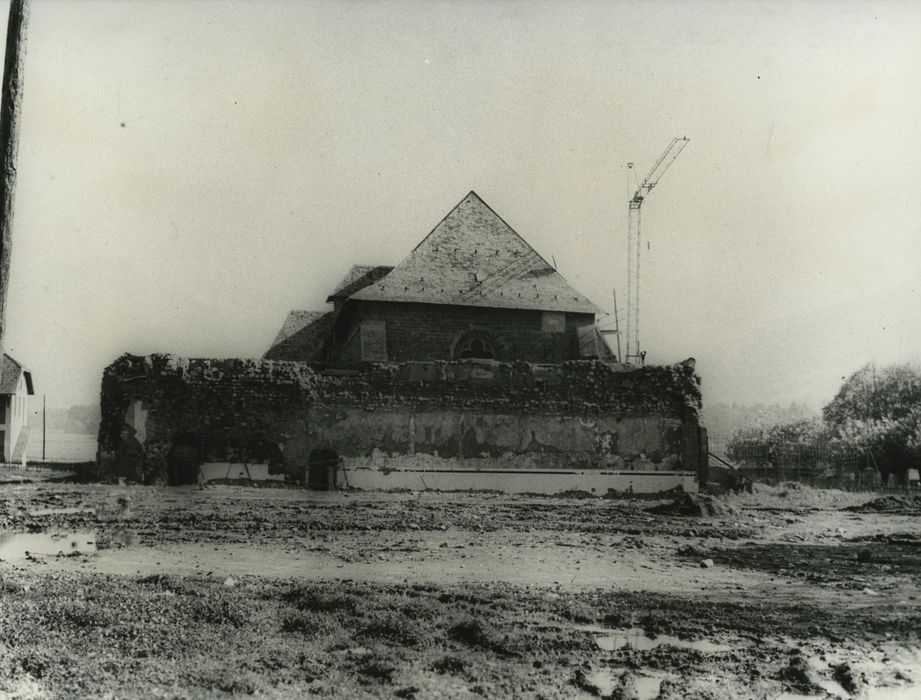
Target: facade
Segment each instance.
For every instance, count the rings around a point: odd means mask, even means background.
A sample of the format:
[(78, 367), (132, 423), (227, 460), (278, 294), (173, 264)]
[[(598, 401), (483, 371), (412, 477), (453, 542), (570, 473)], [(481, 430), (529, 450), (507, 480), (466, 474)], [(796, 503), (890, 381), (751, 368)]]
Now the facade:
[(397, 266), (354, 265), (326, 301), (334, 306), (331, 311), (292, 311), (265, 357), (343, 365), (367, 362), (444, 361), (470, 358), (551, 363), (590, 358), (612, 359), (608, 348), (595, 331), (595, 315), (600, 309), (575, 289), (474, 192), (470, 192)]
[(8, 355), (4, 354), (0, 363), (0, 431), (2, 435), (3, 462), (19, 463), (24, 458), (31, 427), (28, 420), (29, 414), (29, 397), (34, 395), (31, 373)]
[(573, 490), (654, 492), (679, 487), (692, 491), (706, 470), (706, 436), (698, 424), (700, 394), (693, 360), (670, 367), (636, 367), (617, 363), (594, 325), (598, 308), (575, 289), (472, 191), (397, 266), (355, 265), (327, 298), (327, 311), (292, 311), (261, 360), (185, 359), (168, 355), (122, 356), (103, 373), (99, 458), (101, 471), (138, 480), (193, 484), (200, 474), (251, 477), (254, 473), (319, 488), (486, 490), (552, 493)]

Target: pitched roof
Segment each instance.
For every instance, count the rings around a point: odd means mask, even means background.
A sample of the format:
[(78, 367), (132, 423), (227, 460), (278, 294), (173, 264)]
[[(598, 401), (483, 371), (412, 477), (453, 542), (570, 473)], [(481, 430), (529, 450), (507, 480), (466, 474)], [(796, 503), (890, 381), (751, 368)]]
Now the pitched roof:
[(393, 270), (393, 266), (353, 265), (344, 278), (340, 281), (335, 290), (327, 299), (327, 303), (339, 300), (343, 300), (371, 284), (378, 281)]
[(565, 279), (475, 193), (471, 191), (428, 235), (405, 259), (383, 278), (352, 294), (350, 298), (358, 300), (410, 302), (587, 313), (599, 313), (598, 307), (568, 284)]
[(333, 316), (332, 312), (293, 310), (289, 314), (268, 351), (264, 354), (264, 359), (307, 361), (318, 359), (324, 348), (331, 327)]
[(34, 394), (31, 373), (8, 355), (4, 353), (0, 361), (0, 395), (11, 395), (16, 393), (19, 381), (21, 376), (25, 376), (27, 392), (30, 395)]
[(596, 358), (601, 360), (610, 362), (615, 360), (614, 354), (602, 335), (598, 329), (594, 324), (590, 324), (577, 329), (577, 336), (579, 344), (579, 358)]

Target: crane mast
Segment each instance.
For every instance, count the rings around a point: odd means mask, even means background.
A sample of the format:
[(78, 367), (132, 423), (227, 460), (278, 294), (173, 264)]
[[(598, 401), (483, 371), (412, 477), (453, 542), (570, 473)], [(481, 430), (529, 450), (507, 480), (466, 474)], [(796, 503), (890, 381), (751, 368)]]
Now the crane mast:
[[(675, 137), (656, 162), (649, 173), (639, 185), (629, 202), (628, 215), (628, 283), (627, 297), (626, 362), (636, 361), (642, 364), (645, 354), (640, 350), (639, 331), (639, 308), (641, 244), (641, 206), (645, 198), (658, 183), (663, 174), (679, 155), (690, 140), (686, 137)], [(633, 163), (628, 163), (628, 169), (633, 171)]]

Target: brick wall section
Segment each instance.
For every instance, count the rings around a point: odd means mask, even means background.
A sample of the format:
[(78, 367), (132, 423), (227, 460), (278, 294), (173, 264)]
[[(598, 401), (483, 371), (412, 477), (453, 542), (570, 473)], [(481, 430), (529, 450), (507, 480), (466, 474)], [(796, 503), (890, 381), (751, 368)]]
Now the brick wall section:
[[(268, 462), (273, 472), (283, 471), (300, 478), (311, 450), (323, 443), (323, 428), (309, 417), (341, 409), (368, 411), (379, 409), (400, 418), (420, 411), (431, 417), (441, 412), (467, 416), (566, 416), (570, 420), (648, 418), (650, 425), (666, 422), (696, 432), (700, 395), (693, 361), (667, 367), (650, 367), (624, 372), (594, 361), (567, 362), (555, 365), (538, 365), (525, 362), (434, 362), (373, 364), (348, 377), (324, 374), (303, 363), (266, 360), (189, 360), (166, 355), (141, 356), (124, 355), (104, 371), (101, 394), (102, 416), (99, 435), (100, 470), (151, 481), (164, 473), (178, 435), (194, 435), (203, 461)], [(686, 455), (684, 469), (697, 469)], [(560, 451), (560, 446), (549, 444), (548, 449)], [(346, 454), (350, 446), (338, 446)]]
[(452, 353), (456, 343), (466, 332), (481, 331), (495, 339), (498, 360), (522, 360), (530, 362), (555, 363), (578, 359), (577, 327), (594, 323), (594, 314), (566, 313), (565, 332), (555, 333), (542, 331), (542, 311), (414, 303), (400, 303), (349, 301), (337, 337), (338, 352), (332, 358), (343, 361), (356, 361), (355, 347), (346, 345), (361, 320), (385, 321), (386, 325), (388, 360), (397, 362), (453, 359)]

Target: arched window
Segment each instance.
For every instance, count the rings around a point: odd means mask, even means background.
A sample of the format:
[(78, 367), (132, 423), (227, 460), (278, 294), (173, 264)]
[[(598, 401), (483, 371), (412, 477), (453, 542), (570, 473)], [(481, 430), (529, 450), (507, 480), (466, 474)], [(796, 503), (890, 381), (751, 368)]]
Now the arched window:
[(462, 338), (455, 347), (455, 358), (460, 359), (496, 359), (496, 351), (494, 343), (488, 338), (481, 334), (473, 334), (465, 338)]

